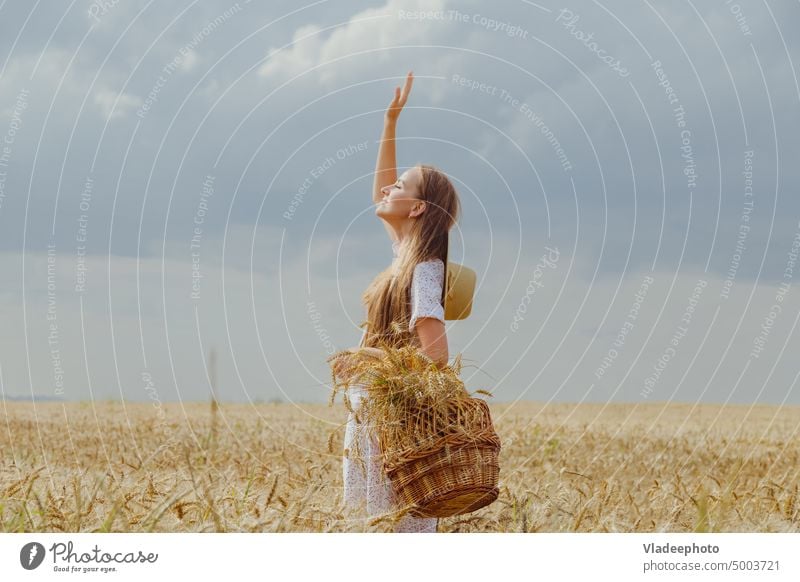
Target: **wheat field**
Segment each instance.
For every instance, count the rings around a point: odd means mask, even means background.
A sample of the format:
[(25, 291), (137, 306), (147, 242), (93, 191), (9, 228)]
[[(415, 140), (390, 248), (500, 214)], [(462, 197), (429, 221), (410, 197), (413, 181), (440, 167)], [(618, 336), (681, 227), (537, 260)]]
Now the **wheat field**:
[[(387, 519), (360, 519), (342, 506), (342, 440), (347, 413), (342, 404), (257, 404), (170, 403), (158, 408), (146, 403), (28, 403), (3, 401), (0, 406), (0, 520), (3, 532), (144, 532), (299, 532), (392, 531)], [(500, 457), (500, 495), (495, 503), (468, 515), (440, 519), (439, 532), (800, 532), (800, 407), (690, 405), (686, 404), (568, 404), (508, 403), (490, 405), (503, 446)]]

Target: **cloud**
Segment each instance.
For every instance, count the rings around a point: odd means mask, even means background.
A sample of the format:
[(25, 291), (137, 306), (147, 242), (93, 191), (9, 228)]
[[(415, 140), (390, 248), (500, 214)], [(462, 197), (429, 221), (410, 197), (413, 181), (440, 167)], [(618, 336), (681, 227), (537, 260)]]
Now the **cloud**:
[(107, 89), (100, 89), (94, 93), (94, 103), (100, 106), (103, 116), (110, 118), (121, 118), (126, 116), (134, 109), (138, 107), (142, 104), (142, 99), (136, 96), (117, 92)]
[[(312, 75), (321, 85), (329, 87), (343, 76), (342, 68), (347, 68), (347, 78), (357, 77), (360, 69), (382, 67), (396, 59), (395, 52), (387, 49), (404, 45), (422, 44), (430, 36), (435, 23), (398, 18), (398, 12), (433, 11), (444, 9), (445, 0), (389, 0), (383, 7), (363, 10), (351, 16), (346, 24), (324, 31), (320, 26), (311, 24), (298, 27), (294, 32), (291, 43), (285, 47), (270, 47), (266, 63), (258, 70), (261, 76), (283, 81), (300, 75), (319, 65)], [(362, 52), (366, 49), (373, 51), (367, 59), (349, 60), (344, 63), (332, 64), (335, 60)]]
[[(58, 247), (58, 316), (71, 396), (105, 395), (147, 399), (141, 380), (145, 356), (163, 398), (206, 398), (202, 356), (213, 343), (221, 353), (220, 375), (231, 398), (246, 399), (246, 393), (315, 399), (329, 377), (323, 359), (331, 345), (345, 347), (358, 340), (362, 290), (391, 256), (384, 232), (367, 210), (382, 110), (409, 68), (418, 75), (413, 96), (399, 129), (398, 164), (428, 160), (452, 174), (463, 197), (463, 262), (478, 272), (480, 285), (471, 318), (447, 324), (453, 353), (461, 349), (491, 376), (469, 375), (474, 387), (488, 381), (502, 398), (640, 399), (641, 384), (669, 344), (695, 281), (708, 281), (696, 318), (650, 398), (687, 400), (736, 398), (779, 402), (791, 385), (795, 336), (789, 336), (797, 301), (793, 288), (766, 341), (769, 353), (740, 372), (775, 300), (797, 221), (800, 171), (792, 162), (800, 147), (794, 56), (800, 35), (785, 23), (796, 21), (797, 5), (740, 6), (754, 36), (745, 36), (728, 4), (696, 6), (710, 28), (689, 8), (643, 4), (615, 15), (588, 0), (571, 5), (584, 32), (632, 71), (624, 80), (559, 23), (554, 10), (523, 2), (492, 5), (477, 1), (458, 4), (459, 18), (434, 14), (457, 8), (453, 4), (391, 1), (325, 2), (302, 9), (289, 2), (222, 4), (149, 8), (119, 3), (88, 31), (87, 4), (65, 16), (9, 4), (2, 12), (15, 33), (0, 39), (8, 59), (0, 78), (0, 138), (16, 132), (2, 189), (0, 265), (11, 283), (0, 292), (2, 373), (7, 391), (28, 389), (28, 358), (35, 391), (52, 389), (52, 357), (47, 340), (47, 244)], [(677, 128), (671, 105), (649, 62), (659, 58), (687, 112), (701, 185), (687, 192)], [(636, 291), (651, 267), (656, 284), (638, 323), (601, 381), (594, 373), (620, 329)], [(743, 202), (744, 151), (753, 148), (754, 209), (730, 299), (719, 299), (719, 290), (736, 253)], [(88, 214), (88, 283), (82, 306), (74, 291), (77, 218)], [(205, 176), (212, 174), (216, 191), (203, 227), (199, 264), (189, 248)], [(559, 247), (564, 258), (533, 297), (525, 296), (545, 243)], [(554, 145), (521, 110), (499, 96), (500, 90), (529, 105), (554, 133), (572, 165), (568, 172), (560, 165)], [(311, 172), (343, 147), (367, 142), (366, 150), (341, 160), (303, 187)], [(155, 88), (166, 65), (170, 72), (144, 118), (130, 114)], [(499, 88), (496, 94), (455, 84), (454, 74)], [(27, 329), (23, 327), (21, 268), (25, 252)], [(95, 184), (88, 209), (80, 207), (87, 176)], [(305, 196), (291, 221), (283, 217), (302, 188)], [(15, 102), (24, 87), (28, 106), (14, 121)], [(526, 309), (517, 333), (508, 327), (520, 309)], [(297, 79), (262, 102), (274, 87), (299, 75)], [(202, 298), (190, 298), (197, 279)]]
[[(252, 272), (247, 258), (223, 265), (212, 257), (219, 241), (208, 240), (197, 264), (178, 249), (164, 258), (111, 257), (88, 257), (85, 289), (75, 293), (76, 263), (72, 254), (58, 255), (52, 280), (45, 253), (26, 253), (25, 320), (18, 290), (0, 296), (1, 338), (5, 394), (24, 395), (31, 390), (51, 397), (55, 392), (53, 348), (58, 348), (65, 381), (64, 394), (68, 399), (118, 397), (147, 400), (141, 377), (145, 371), (155, 378), (161, 400), (194, 400), (208, 397), (203, 360), (212, 346), (219, 353), (221, 398), (234, 401), (281, 396), (284, 400), (325, 401), (329, 376), (325, 356), (357, 343), (364, 312), (359, 297), (378, 270), (367, 268), (332, 271), (322, 268), (319, 259), (280, 261), (280, 269), (261, 270), (263, 263), (278, 264), (276, 248), (258, 259)], [(800, 349), (800, 337), (793, 328), (800, 305), (800, 294), (780, 293), (777, 285), (736, 279), (727, 298), (721, 296), (725, 278), (697, 271), (632, 271), (616, 278), (583, 279), (568, 246), (559, 244), (557, 261), (536, 271), (547, 243), (533, 242), (516, 262), (518, 244), (499, 235), (494, 238), (492, 255), (473, 253), (453, 258), (475, 269), (480, 280), (470, 318), (446, 323), (451, 356), (460, 353), (472, 364), (463, 373), (469, 389), (490, 388), (498, 400), (685, 401), (800, 403), (791, 387), (796, 371), (787, 355)], [(0, 268), (6, 273), (21, 273), (21, 255), (0, 253)], [(337, 248), (334, 240), (318, 242), (327, 248)], [(56, 344), (51, 343), (52, 324), (56, 324)], [(755, 346), (764, 346), (754, 358)]]
[(319, 59), (322, 47), (324, 43), (320, 36), (321, 28), (315, 25), (306, 25), (296, 29), (292, 38), (292, 46), (284, 50), (274, 47), (269, 49), (266, 63), (259, 70), (259, 74), (266, 77), (274, 76), (293, 77), (309, 69), (319, 63)]

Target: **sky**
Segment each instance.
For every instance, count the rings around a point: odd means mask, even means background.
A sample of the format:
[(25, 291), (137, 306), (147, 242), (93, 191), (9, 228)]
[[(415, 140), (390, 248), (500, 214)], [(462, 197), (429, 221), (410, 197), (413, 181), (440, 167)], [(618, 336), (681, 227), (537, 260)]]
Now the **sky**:
[(370, 189), (385, 108), (410, 69), (416, 81), (396, 130), (399, 167), (429, 162), (448, 174), (459, 192), (463, 216), (451, 233), (450, 260), (469, 266), (478, 278), (471, 316), (446, 323), (451, 358), (461, 353), (467, 388), (490, 390), (496, 401), (625, 402), (677, 401), (752, 404), (800, 404), (797, 322), (800, 315), (800, 96), (799, 3), (676, 2), (606, 3), (395, 1), (237, 2), (47, 1), (0, 3), (0, 389), (6, 398), (163, 402), (209, 399), (209, 353), (216, 353), (216, 398), (227, 402), (326, 402), (330, 393), (329, 354), (358, 345), (365, 313), (360, 294), (392, 258), (390, 242), (372, 206)]

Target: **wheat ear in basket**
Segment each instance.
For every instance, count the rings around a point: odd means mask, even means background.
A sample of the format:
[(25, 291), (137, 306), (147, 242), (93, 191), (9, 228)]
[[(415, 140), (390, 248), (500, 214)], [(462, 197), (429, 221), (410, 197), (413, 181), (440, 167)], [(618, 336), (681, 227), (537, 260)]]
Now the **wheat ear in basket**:
[(396, 347), (384, 347), (382, 358), (365, 358), (355, 364), (348, 379), (334, 379), (333, 401), (337, 390), (346, 389), (359, 382), (369, 393), (358, 412), (360, 420), (376, 427), (385, 470), (390, 480), (397, 499), (407, 506), (410, 514), (420, 517), (445, 517), (470, 513), (497, 500), (498, 492), (500, 439), (494, 429), (488, 405), (481, 399), (470, 396), (459, 376), (461, 369), (461, 355), (456, 356), (453, 364), (440, 368), (415, 346)]

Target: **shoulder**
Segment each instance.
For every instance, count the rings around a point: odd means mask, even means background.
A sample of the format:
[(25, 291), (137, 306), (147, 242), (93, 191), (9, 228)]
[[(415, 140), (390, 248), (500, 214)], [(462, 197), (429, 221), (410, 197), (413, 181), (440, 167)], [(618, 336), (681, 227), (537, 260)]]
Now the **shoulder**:
[(411, 295), (411, 316), (408, 329), (413, 330), (418, 319), (428, 317), (438, 319), (443, 322), (445, 321), (444, 311), (441, 297), (444, 283), (445, 271), (443, 260), (438, 259), (421, 262), (415, 265)]
[(437, 258), (432, 260), (422, 261), (416, 264), (414, 269), (415, 273), (429, 274), (430, 273), (444, 273), (444, 264), (442, 260)]
[(417, 263), (414, 269), (414, 280), (415, 286), (430, 284), (441, 286), (443, 282), (445, 269), (442, 259), (434, 259)]

